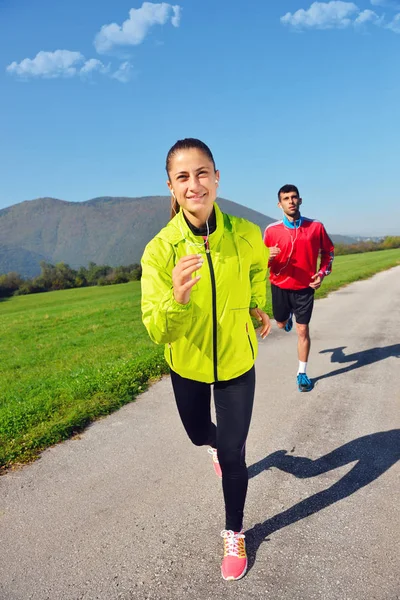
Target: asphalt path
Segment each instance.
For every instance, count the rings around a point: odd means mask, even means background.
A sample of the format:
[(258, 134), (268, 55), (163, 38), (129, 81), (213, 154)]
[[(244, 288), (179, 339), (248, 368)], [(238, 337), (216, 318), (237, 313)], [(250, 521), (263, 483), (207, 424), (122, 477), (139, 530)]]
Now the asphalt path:
[(400, 513), (399, 508), (400, 394), (400, 266), (356, 283), (316, 302), (311, 330), (313, 340), (308, 373), (316, 381), (313, 392), (300, 394), (296, 388), (296, 334), (275, 329), (259, 346), (255, 408), (246, 450), (250, 477), (245, 520), (250, 569), (240, 582), (224, 582), (219, 574), (223, 543), (219, 535), (224, 525), (222, 491), (206, 449), (194, 447), (186, 438), (174, 405), (169, 378), (165, 377), (134, 402), (92, 425), (81, 436), (46, 450), (37, 462), (0, 478), (0, 600), (220, 600), (224, 599), (317, 600), (400, 600)]

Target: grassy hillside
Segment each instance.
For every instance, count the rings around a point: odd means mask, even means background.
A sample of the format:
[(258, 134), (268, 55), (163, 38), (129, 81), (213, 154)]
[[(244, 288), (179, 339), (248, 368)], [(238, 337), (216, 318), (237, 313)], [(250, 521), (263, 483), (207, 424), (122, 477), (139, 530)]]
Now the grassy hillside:
[[(11, 298), (0, 303), (0, 465), (29, 460), (42, 449), (77, 432), (98, 416), (106, 414), (131, 400), (146, 387), (148, 380), (166, 371), (161, 348), (152, 344), (141, 322), (140, 309), (140, 283), (133, 282), (116, 286), (77, 289)], [(325, 281), (318, 297), (351, 281), (367, 277), (376, 272), (400, 263), (400, 249), (339, 257), (335, 260), (333, 274)]]

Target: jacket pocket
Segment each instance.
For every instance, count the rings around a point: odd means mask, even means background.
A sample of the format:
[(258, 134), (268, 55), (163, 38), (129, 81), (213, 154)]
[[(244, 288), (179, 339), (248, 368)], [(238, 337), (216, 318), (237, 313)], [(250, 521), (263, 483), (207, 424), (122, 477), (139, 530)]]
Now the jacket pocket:
[(254, 351), (253, 344), (252, 344), (248, 328), (248, 324), (246, 322), (246, 331), (252, 355), (252, 359), (254, 360)]
[(168, 343), (169, 352), (170, 360), (170, 364), (173, 369), (173, 363), (172, 348), (172, 344), (170, 343)]

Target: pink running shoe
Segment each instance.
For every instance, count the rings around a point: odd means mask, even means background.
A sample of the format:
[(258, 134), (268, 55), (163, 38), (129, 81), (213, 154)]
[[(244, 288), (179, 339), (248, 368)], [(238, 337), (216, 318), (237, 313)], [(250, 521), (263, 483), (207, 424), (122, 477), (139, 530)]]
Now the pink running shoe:
[(218, 458), (217, 451), (217, 450), (213, 448), (209, 448), (208, 451), (209, 454), (212, 455), (213, 460), (213, 464), (216, 475), (220, 478), (222, 478), (222, 472)]
[(221, 535), (224, 539), (224, 556), (221, 567), (222, 576), (224, 580), (237, 580), (243, 577), (246, 573), (248, 564), (245, 543), (245, 537), (243, 530), (239, 532), (234, 532), (230, 530), (222, 530)]

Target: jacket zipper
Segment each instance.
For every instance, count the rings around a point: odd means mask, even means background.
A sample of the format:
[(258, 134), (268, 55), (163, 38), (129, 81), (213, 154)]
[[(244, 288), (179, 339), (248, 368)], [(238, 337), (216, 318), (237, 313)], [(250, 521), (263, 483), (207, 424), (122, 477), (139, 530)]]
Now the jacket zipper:
[(213, 330), (213, 354), (214, 376), (214, 381), (218, 381), (217, 354), (217, 315), (216, 294), (216, 290), (215, 275), (211, 258), (208, 239), (204, 238), (206, 254), (210, 272), (211, 285), (212, 291), (212, 308)]
[(246, 322), (246, 330), (252, 354), (252, 357), (254, 361), (254, 349), (251, 340), (248, 328), (248, 324)]

